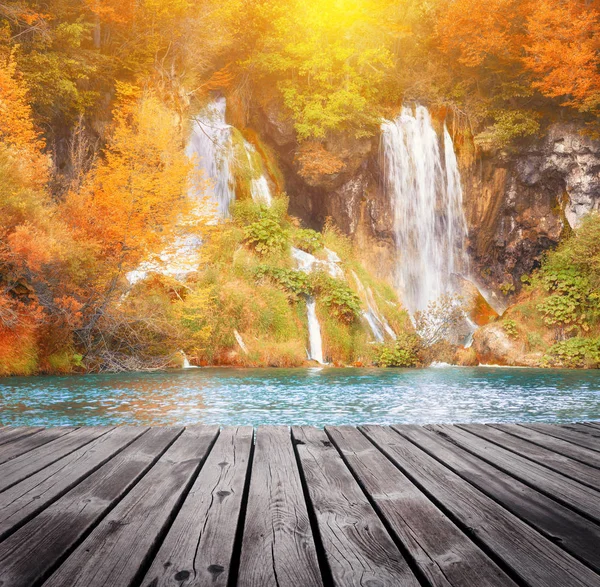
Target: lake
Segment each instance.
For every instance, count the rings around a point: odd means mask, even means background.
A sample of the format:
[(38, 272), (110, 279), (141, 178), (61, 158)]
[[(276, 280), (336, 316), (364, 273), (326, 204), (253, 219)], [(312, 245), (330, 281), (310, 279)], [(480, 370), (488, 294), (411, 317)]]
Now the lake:
[(376, 423), (527, 422), (567, 422), (600, 419), (600, 371), (554, 370), (479, 367), (473, 368), (447, 367), (409, 370), (312, 368), (298, 369), (193, 369), (154, 373), (142, 373), (0, 378), (0, 423), (7, 425), (103, 425), (126, 424), (150, 425), (205, 424), (238, 425), (284, 424), (329, 425)]

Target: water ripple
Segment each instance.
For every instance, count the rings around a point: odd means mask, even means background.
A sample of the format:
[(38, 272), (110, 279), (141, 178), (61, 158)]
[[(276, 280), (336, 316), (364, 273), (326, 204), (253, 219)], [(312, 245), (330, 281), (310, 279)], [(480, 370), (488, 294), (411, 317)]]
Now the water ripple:
[(293, 424), (322, 425), (361, 424), (484, 422), (563, 422), (600, 419), (600, 374), (596, 371), (583, 371), (489, 368), (478, 367), (413, 370), (340, 369), (241, 370), (231, 369), (201, 369), (148, 374), (120, 374), (0, 379), (0, 423), (14, 425), (211, 424), (230, 425)]

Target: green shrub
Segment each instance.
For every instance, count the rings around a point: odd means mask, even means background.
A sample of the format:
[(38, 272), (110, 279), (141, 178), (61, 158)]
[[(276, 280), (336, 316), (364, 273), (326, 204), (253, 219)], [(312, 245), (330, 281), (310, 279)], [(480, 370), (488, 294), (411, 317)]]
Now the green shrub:
[(535, 332), (527, 332), (527, 346), (530, 351), (539, 350), (544, 350), (547, 346), (543, 338), (539, 333)]
[(252, 223), (244, 228), (244, 239), (258, 254), (263, 255), (272, 254), (278, 252), (285, 252), (288, 247), (288, 231), (284, 229), (276, 219), (270, 216), (266, 216)]
[(508, 336), (512, 338), (516, 338), (519, 333), (515, 320), (509, 318), (503, 321), (502, 325), (503, 329)]
[(397, 367), (401, 368), (416, 367), (420, 362), (420, 353), (422, 349), (421, 342), (418, 336), (414, 334), (401, 333), (396, 341), (390, 344), (381, 345), (378, 350), (378, 354), (374, 362), (378, 367)]
[(576, 337), (556, 343), (550, 348), (544, 358), (543, 362), (545, 366), (555, 367), (576, 368), (598, 368), (600, 365), (600, 338), (591, 338)]
[(297, 270), (285, 268), (275, 267), (269, 265), (261, 264), (256, 269), (255, 274), (256, 278), (260, 281), (267, 278), (280, 287), (291, 297), (296, 300), (302, 295), (309, 295), (313, 292), (310, 282), (309, 275), (303, 272)]
[(321, 303), (328, 307), (329, 311), (339, 320), (349, 324), (357, 320), (361, 313), (361, 302), (359, 297), (350, 288), (347, 283), (339, 279), (334, 278), (323, 272), (317, 272), (310, 275), (313, 291), (318, 297)]
[(294, 230), (292, 237), (292, 242), (295, 247), (311, 254), (315, 253), (323, 248), (323, 239), (322, 234), (310, 229), (300, 229), (302, 228)]
[(267, 217), (271, 218), (282, 224), (287, 223), (287, 210), (289, 201), (286, 195), (282, 194), (280, 197), (274, 198), (270, 206), (262, 203), (257, 203), (250, 199), (240, 200), (235, 201), (230, 205), (230, 210), (234, 223), (241, 227), (246, 226)]

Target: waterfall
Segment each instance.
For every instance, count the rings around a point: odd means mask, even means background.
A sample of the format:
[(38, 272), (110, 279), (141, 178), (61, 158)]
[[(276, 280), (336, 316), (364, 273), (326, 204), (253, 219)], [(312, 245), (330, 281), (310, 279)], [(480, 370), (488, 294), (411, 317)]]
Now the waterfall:
[(467, 262), (465, 250), (466, 224), (462, 204), (462, 192), (458, 165), (451, 137), (445, 126), (443, 134), (443, 158), (440, 152), (440, 140), (432, 124), (428, 109), (418, 105), (415, 110), (403, 108), (401, 114), (393, 121), (383, 121), (382, 126), (382, 146), (385, 188), (393, 206), (395, 238), (399, 254), (397, 273), (397, 285), (404, 303), (410, 313), (426, 309), (428, 303), (445, 294), (455, 293), (452, 277), (467, 271)]
[(264, 204), (269, 207), (272, 205), (272, 196), (268, 181), (262, 168), (262, 162), (255, 148), (248, 141), (244, 140), (243, 147), (248, 161), (249, 173), (253, 176), (250, 181), (250, 191), (253, 201)]
[(316, 302), (315, 298), (311, 296), (307, 296), (306, 300), (310, 348), (309, 359), (316, 361), (321, 364), (324, 364), (322, 345), (321, 331), (316, 312)]
[(180, 349), (179, 353), (181, 354), (183, 363), (182, 364), (182, 368), (185, 369), (193, 369), (198, 368), (198, 367), (191, 365), (184, 351)]
[[(202, 179), (207, 181), (207, 185), (203, 186), (202, 195), (208, 195), (217, 207), (218, 216), (223, 218), (229, 217), (229, 208), (231, 203), (235, 198), (235, 183), (233, 173), (233, 164), (234, 152), (232, 136), (232, 127), (225, 122), (226, 102), (225, 97), (218, 97), (211, 102), (194, 118), (191, 137), (187, 150), (188, 156), (194, 159), (197, 167), (202, 171)], [(192, 187), (191, 197), (197, 196), (196, 188)]]
[[(321, 269), (325, 271), (335, 278), (344, 279), (344, 273), (340, 265), (341, 260), (335, 252), (329, 249), (323, 248), (327, 258), (324, 260), (318, 259), (313, 255), (292, 246), (291, 253), (298, 269), (306, 273)], [(306, 300), (310, 350), (308, 354), (309, 359), (324, 364), (324, 360), (322, 348), (322, 340), (320, 326), (316, 312), (316, 300), (311, 296), (307, 296)]]
[(397, 340), (397, 336), (385, 318), (381, 313), (373, 296), (371, 288), (366, 288), (361, 281), (356, 273), (352, 270), (351, 272), (356, 283), (359, 296), (366, 309), (362, 313), (371, 330), (376, 342), (381, 343), (385, 342), (385, 333), (393, 340)]
[[(203, 196), (208, 195), (215, 204), (220, 218), (228, 218), (230, 214), (230, 205), (235, 199), (235, 190), (236, 176), (240, 175), (247, 176), (249, 182), (250, 194), (254, 201), (268, 205), (272, 203), (272, 196), (261, 158), (255, 147), (242, 137), (240, 131), (226, 123), (226, 98), (220, 97), (212, 101), (194, 118), (191, 137), (187, 150), (188, 157), (194, 158), (198, 169), (202, 172), (203, 179), (208, 181), (208, 186), (203, 188), (201, 192)], [(192, 188), (191, 193), (193, 197), (198, 195), (198, 188)]]

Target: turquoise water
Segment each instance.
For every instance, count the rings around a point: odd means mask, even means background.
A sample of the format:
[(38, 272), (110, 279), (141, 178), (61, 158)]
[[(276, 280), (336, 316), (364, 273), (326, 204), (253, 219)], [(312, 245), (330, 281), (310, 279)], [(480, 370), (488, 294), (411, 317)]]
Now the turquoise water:
[(582, 371), (494, 368), (459, 368), (450, 367), (417, 370), (337, 369), (195, 369), (147, 374), (132, 373), (54, 377), (0, 378), (0, 424), (16, 425), (192, 424), (196, 423), (230, 425), (286, 424), (328, 425), (378, 423), (505, 422), (564, 422), (600, 419), (600, 371)]

